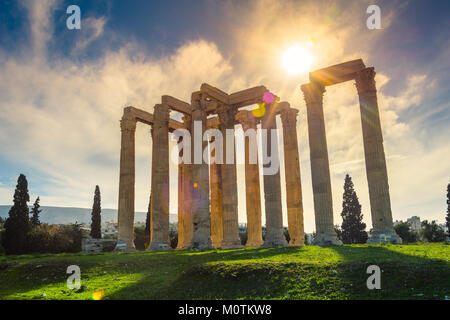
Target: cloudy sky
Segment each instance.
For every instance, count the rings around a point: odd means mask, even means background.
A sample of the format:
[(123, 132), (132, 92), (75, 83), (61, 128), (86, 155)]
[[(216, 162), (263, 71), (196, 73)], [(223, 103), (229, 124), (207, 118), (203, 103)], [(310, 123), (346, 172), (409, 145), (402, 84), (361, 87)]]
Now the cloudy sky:
[[(205, 82), (231, 92), (262, 84), (299, 110), (298, 129), (306, 232), (314, 230), (314, 219), (305, 105), (299, 86), (309, 81), (307, 72), (293, 75), (281, 66), (283, 53), (292, 46), (302, 46), (308, 49), (313, 58), (311, 70), (358, 58), (375, 68), (387, 162), (394, 220), (405, 219), (414, 215), (443, 222), (446, 208), (445, 191), (450, 179), (450, 107), (449, 103), (450, 63), (450, 3), (441, 1), (207, 1), (79, 1), (47, 0), (11, 1), (0, 2), (0, 204), (10, 204), (18, 175), (23, 172), (28, 178), (32, 200), (39, 195), (42, 205), (91, 207), (95, 184), (101, 185), (103, 208), (117, 208), (120, 138), (119, 120), (124, 106), (130, 105), (150, 111), (164, 93), (189, 101), (191, 92)], [(325, 118), (332, 178), (335, 223), (339, 223), (344, 179), (346, 172), (352, 176), (367, 224), (371, 226), (358, 100), (354, 82), (328, 87), (324, 99)], [(151, 179), (151, 138), (148, 127), (139, 124), (137, 131), (137, 148), (136, 211), (146, 211)], [(370, 30), (366, 27), (367, 7), (376, 3), (381, 9), (381, 30)], [(81, 8), (81, 30), (67, 30), (67, 6), (75, 4)], [(239, 167), (239, 219), (245, 223), (244, 175)], [(176, 197), (176, 166), (172, 165), (172, 196)], [(177, 213), (177, 201), (172, 201), (171, 212)]]

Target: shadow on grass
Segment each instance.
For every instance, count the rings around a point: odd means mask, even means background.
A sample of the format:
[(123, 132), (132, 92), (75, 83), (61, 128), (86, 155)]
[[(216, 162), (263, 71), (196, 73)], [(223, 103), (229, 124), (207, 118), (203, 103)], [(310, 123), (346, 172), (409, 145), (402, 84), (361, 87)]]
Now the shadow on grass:
[[(341, 262), (331, 263), (326, 261), (322, 263), (294, 262), (289, 261), (275, 262), (263, 259), (288, 253), (301, 252), (303, 248), (242, 250), (223, 252), (213, 252), (204, 254), (200, 262), (199, 256), (180, 253), (180, 257), (189, 260), (182, 262), (191, 267), (182, 272), (176, 273), (169, 279), (160, 279), (160, 285), (155, 286), (155, 276), (145, 276), (141, 281), (134, 283), (111, 294), (110, 299), (138, 298), (144, 299), (292, 299), (441, 299), (450, 294), (450, 266), (448, 261), (428, 258), (401, 253), (382, 246), (332, 246), (322, 250), (331, 250), (343, 258)], [(367, 278), (371, 275), (366, 272), (368, 265), (377, 264), (381, 269), (381, 290), (369, 290), (366, 284)], [(238, 263), (242, 260), (250, 260), (256, 258), (260, 260), (249, 263)], [(158, 290), (145, 290), (146, 285)], [(231, 259), (234, 263), (225, 263)]]

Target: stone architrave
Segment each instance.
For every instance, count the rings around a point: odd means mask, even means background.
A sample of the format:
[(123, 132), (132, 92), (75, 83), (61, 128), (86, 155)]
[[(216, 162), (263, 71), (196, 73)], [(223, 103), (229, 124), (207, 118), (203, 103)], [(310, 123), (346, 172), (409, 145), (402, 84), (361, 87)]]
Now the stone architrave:
[[(269, 247), (288, 246), (283, 229), (282, 210), (281, 191), (280, 172), (279, 168), (275, 174), (264, 174), (264, 189), (265, 205), (266, 227), (266, 232), (263, 247)], [(278, 135), (272, 129), (277, 130), (276, 117), (275, 113), (272, 112), (273, 105), (269, 105), (266, 109), (266, 113), (262, 120), (262, 129), (267, 131), (267, 142), (264, 138), (262, 142), (264, 148), (266, 148), (268, 157), (276, 156), (279, 160), (278, 151), (278, 141), (276, 144), (277, 148), (272, 150), (272, 139), (278, 140)], [(270, 167), (270, 164), (263, 164), (263, 167)]]
[(154, 111), (153, 136), (152, 166), (151, 219), (151, 235), (150, 250), (166, 250), (170, 249), (169, 234), (169, 128), (168, 124), (169, 120), (169, 107), (164, 104), (155, 105)]
[[(227, 133), (227, 129), (234, 129), (236, 110), (227, 106), (222, 106), (218, 111), (219, 120), (220, 122), (219, 126), (223, 136), (223, 164), (221, 165), (222, 183), (222, 215), (223, 237), (220, 247), (226, 249), (242, 248), (242, 246), (239, 234), (238, 216), (237, 197), (236, 164), (235, 158), (234, 133)], [(227, 153), (233, 152), (233, 163), (228, 163), (230, 160)], [(227, 152), (227, 144), (232, 140), (233, 145), (231, 149), (230, 145)]]
[(289, 246), (304, 246), (304, 240), (303, 207), (299, 158), (297, 132), (296, 128), (298, 109), (288, 108), (281, 111), (281, 117), (283, 128), (284, 150), (285, 173), (286, 187), (286, 194), (288, 217), (288, 227), (290, 239)]
[[(192, 143), (194, 163), (191, 165), (192, 179), (192, 202), (193, 236), (192, 243), (188, 248), (208, 249), (212, 248), (209, 191), (209, 169), (208, 164), (204, 162), (202, 156), (208, 142), (203, 140), (203, 136), (207, 126), (207, 116), (206, 112), (207, 102), (201, 96), (200, 92), (194, 92), (191, 99), (192, 113), (192, 131), (196, 131), (195, 126), (196, 120), (201, 126), (201, 132), (199, 132), (200, 141), (197, 142), (196, 133), (194, 132), (192, 136)], [(200, 163), (195, 163), (195, 157), (196, 155), (201, 157)]]
[(134, 216), (135, 194), (135, 142), (136, 120), (130, 113), (125, 111), (120, 123), (121, 129), (121, 141), (120, 164), (119, 196), (118, 211), (118, 244), (120, 244), (117, 249), (129, 251), (135, 251), (134, 238)]
[(388, 180), (382, 133), (380, 120), (375, 81), (375, 73), (374, 68), (366, 68), (356, 73), (356, 85), (359, 96), (362, 127), (366, 169), (369, 191), (373, 231), (367, 243), (380, 243), (382, 234), (390, 237), (390, 242), (397, 243), (402, 243), (401, 239), (396, 233), (393, 227), (393, 221), (390, 200)]
[[(245, 136), (245, 175), (246, 197), (247, 229), (247, 238), (246, 247), (259, 247), (264, 243), (262, 236), (262, 225), (261, 204), (260, 191), (259, 168), (257, 160), (258, 159), (257, 140), (256, 132), (257, 128), (256, 118), (248, 111), (245, 112), (241, 111), (238, 115), (237, 119), (241, 124), (243, 128)], [(248, 130), (254, 130), (255, 134), (254, 137), (253, 146), (251, 149), (250, 142), (251, 137)], [(253, 152), (252, 156), (256, 158), (256, 163), (250, 163), (250, 152)]]
[(331, 184), (324, 118), (323, 107), (323, 94), (325, 90), (321, 84), (311, 83), (300, 86), (303, 91), (307, 109), (308, 128), (310, 149), (311, 168), (316, 228), (316, 235), (313, 240), (313, 244), (318, 245), (324, 245), (341, 244), (334, 230)]

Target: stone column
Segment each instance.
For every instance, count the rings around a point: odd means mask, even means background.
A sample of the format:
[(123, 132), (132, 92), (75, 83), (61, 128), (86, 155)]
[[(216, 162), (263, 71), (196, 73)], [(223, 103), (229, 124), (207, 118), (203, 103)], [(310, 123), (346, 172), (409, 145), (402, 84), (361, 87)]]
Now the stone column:
[(341, 244), (334, 230), (331, 184), (325, 127), (323, 108), (323, 94), (325, 91), (324, 87), (318, 84), (310, 83), (301, 86), (306, 103), (307, 111), (308, 127), (310, 151), (311, 169), (314, 203), (316, 230), (316, 235), (313, 241), (314, 245), (324, 245)]
[[(227, 249), (240, 248), (242, 247), (239, 235), (238, 215), (237, 196), (236, 163), (235, 153), (234, 132), (227, 135), (226, 129), (234, 129), (236, 110), (229, 106), (223, 106), (219, 108), (218, 113), (220, 124), (219, 126), (223, 136), (223, 157), (224, 161), (221, 166), (222, 182), (222, 214), (223, 236), (221, 244), (221, 248)], [(233, 163), (227, 163), (231, 160), (229, 152), (232, 152)], [(233, 143), (233, 147), (229, 146), (229, 142)]]
[(373, 231), (368, 243), (378, 243), (384, 240), (379, 237), (383, 234), (390, 237), (390, 241), (394, 243), (401, 243), (401, 239), (396, 233), (393, 227), (393, 221), (391, 209), (386, 163), (383, 142), (375, 82), (375, 72), (373, 67), (364, 69), (357, 73), (355, 80), (359, 96), (364, 146), (366, 168), (370, 200)]
[[(222, 221), (223, 217), (222, 212), (222, 185), (221, 164), (210, 162), (210, 175), (211, 209), (211, 231), (212, 243), (215, 248), (220, 247), (221, 243), (223, 239), (223, 228)], [(211, 137), (210, 145), (214, 144), (214, 137)], [(211, 157), (215, 157), (215, 148), (211, 153)]]
[(304, 246), (304, 235), (303, 212), (302, 195), (300, 169), (296, 124), (298, 109), (289, 108), (281, 111), (281, 116), (283, 127), (284, 149), (285, 174), (286, 186), (286, 193), (288, 217), (288, 227), (290, 238), (289, 246)]
[[(257, 160), (258, 159), (257, 148), (257, 137), (255, 133), (254, 147), (250, 150), (250, 137), (245, 135), (245, 175), (246, 197), (247, 230), (247, 240), (246, 247), (259, 247), (263, 244), (262, 233), (262, 225), (261, 206), (260, 191), (259, 168)], [(242, 126), (245, 134), (248, 130), (254, 130), (256, 134), (257, 127), (256, 118), (249, 112), (245, 112), (238, 120)], [(254, 153), (253, 156), (256, 157), (256, 163), (250, 164), (250, 152)]]
[(118, 244), (125, 245), (127, 251), (135, 251), (134, 240), (134, 215), (135, 193), (135, 140), (136, 120), (130, 112), (125, 109), (121, 122), (121, 141), (120, 164), (119, 198), (118, 207)]
[(207, 146), (208, 142), (203, 140), (203, 134), (207, 127), (206, 100), (202, 99), (199, 92), (192, 93), (191, 105), (193, 109), (192, 114), (192, 126), (193, 130), (192, 141), (192, 146), (194, 162), (191, 166), (192, 174), (192, 204), (193, 226), (193, 236), (192, 243), (189, 248), (207, 249), (212, 248), (211, 235), (210, 209), (209, 192), (209, 169), (208, 164), (203, 161), (203, 151)]
[[(177, 249), (186, 249), (192, 245), (193, 230), (192, 211), (192, 189), (193, 189), (191, 173), (191, 164), (180, 163), (179, 165), (178, 206), (178, 242)], [(186, 129), (191, 133), (191, 123), (192, 119), (189, 115), (185, 115), (183, 119)], [(183, 156), (181, 152), (179, 156)]]
[[(288, 246), (283, 230), (282, 211), (280, 172), (279, 167), (275, 174), (264, 174), (264, 187), (265, 205), (266, 227), (266, 232), (263, 247), (269, 247)], [(273, 106), (268, 106), (266, 113), (262, 121), (262, 129), (267, 131), (267, 142), (264, 138), (262, 142), (262, 147), (266, 149), (268, 156), (272, 157), (272, 155), (276, 156), (279, 163), (278, 148), (278, 135), (271, 129), (277, 129), (276, 119), (276, 115), (272, 110)], [(272, 138), (277, 142), (276, 149), (272, 149)], [(270, 163), (265, 165), (263, 162), (263, 167), (270, 167)]]
[(155, 105), (154, 111), (153, 136), (152, 167), (152, 181), (151, 185), (152, 189), (151, 196), (151, 237), (150, 250), (166, 250), (170, 249), (169, 234), (169, 130), (168, 126), (169, 116), (169, 107), (164, 104)]

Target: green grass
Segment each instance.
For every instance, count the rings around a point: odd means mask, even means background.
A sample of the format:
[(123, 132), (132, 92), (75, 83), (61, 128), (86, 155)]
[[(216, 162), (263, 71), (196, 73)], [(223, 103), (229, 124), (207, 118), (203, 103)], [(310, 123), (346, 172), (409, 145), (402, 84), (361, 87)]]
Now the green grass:
[[(396, 245), (359, 245), (332, 247), (307, 246), (300, 248), (283, 248), (224, 250), (118, 253), (84, 254), (32, 255), (0, 257), (0, 299), (90, 299), (94, 291), (104, 289), (106, 299), (450, 299), (450, 245), (440, 244)], [(80, 294), (66, 288), (67, 277), (66, 270), (69, 265), (78, 265), (81, 269), (81, 280), (86, 289)], [(367, 275), (366, 270), (370, 264), (376, 264), (382, 269), (381, 290), (368, 290), (366, 286)]]

